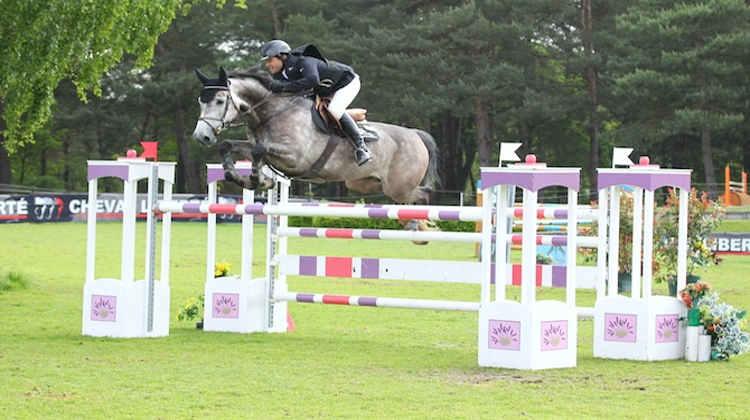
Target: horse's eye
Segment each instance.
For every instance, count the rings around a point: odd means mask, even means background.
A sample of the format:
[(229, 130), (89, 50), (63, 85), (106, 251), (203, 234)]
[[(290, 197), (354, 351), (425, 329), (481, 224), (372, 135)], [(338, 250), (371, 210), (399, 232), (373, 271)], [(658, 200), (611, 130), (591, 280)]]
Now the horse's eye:
[(225, 100), (223, 99), (217, 99), (216, 101), (217, 105), (223, 105), (225, 102)]

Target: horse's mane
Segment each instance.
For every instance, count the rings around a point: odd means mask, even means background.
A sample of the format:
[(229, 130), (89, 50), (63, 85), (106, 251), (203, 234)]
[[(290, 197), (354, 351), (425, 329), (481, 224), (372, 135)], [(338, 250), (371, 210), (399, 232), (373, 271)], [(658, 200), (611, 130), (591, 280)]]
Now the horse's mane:
[(263, 69), (262, 69), (260, 65), (258, 65), (245, 69), (237, 69), (230, 72), (226, 75), (230, 78), (240, 78), (238, 79), (250, 78), (255, 79), (268, 89), (270, 90), (270, 86), (273, 80), (273, 78), (269, 72)]

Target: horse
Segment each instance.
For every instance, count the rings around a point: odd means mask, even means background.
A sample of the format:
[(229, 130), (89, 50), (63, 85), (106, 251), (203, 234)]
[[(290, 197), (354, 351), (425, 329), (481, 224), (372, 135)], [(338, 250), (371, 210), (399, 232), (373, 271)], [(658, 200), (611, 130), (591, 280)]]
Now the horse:
[[(425, 131), (385, 123), (367, 122), (367, 127), (377, 134), (378, 140), (367, 143), (374, 160), (361, 166), (356, 165), (353, 146), (347, 141), (337, 146), (329, 146), (329, 138), (335, 141), (336, 134), (330, 135), (317, 127), (312, 117), (315, 100), (308, 94), (271, 93), (270, 86), (273, 79), (269, 72), (257, 66), (228, 73), (221, 67), (218, 79), (211, 79), (196, 68), (195, 72), (203, 86), (199, 100), (201, 111), (193, 136), (198, 143), (210, 148), (216, 143), (220, 133), (230, 127), (246, 125), (247, 140), (223, 140), (217, 146), (226, 179), (244, 188), (262, 191), (273, 187), (274, 183), (262, 170), (265, 165), (289, 178), (318, 183), (343, 181), (348, 189), (368, 194), (382, 192), (398, 204), (428, 204), (430, 195), (439, 181), (438, 166), (438, 149), (432, 136)], [(232, 153), (252, 161), (252, 170), (250, 176), (242, 176), (236, 171)], [(409, 220), (405, 226), (411, 230), (432, 230), (424, 223)]]

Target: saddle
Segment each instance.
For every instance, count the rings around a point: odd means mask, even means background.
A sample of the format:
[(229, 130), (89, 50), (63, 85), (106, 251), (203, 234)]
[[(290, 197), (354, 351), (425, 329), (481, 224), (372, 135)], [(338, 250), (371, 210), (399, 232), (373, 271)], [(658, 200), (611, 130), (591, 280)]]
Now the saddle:
[[(331, 114), (328, 109), (329, 98), (323, 98), (316, 96), (311, 112), (313, 121), (316, 127), (327, 134), (337, 134), (342, 137), (347, 137), (343, 132), (336, 119)], [(346, 109), (346, 111), (357, 124), (361, 135), (365, 142), (373, 142), (379, 140), (378, 134), (371, 128), (367, 125), (366, 116), (366, 109), (360, 108)]]
[[(320, 183), (324, 182), (318, 176), (318, 174), (326, 164), (340, 142), (341, 138), (348, 138), (338, 122), (333, 116), (328, 109), (329, 99), (316, 96), (311, 112), (313, 121), (315, 126), (330, 136), (322, 154), (306, 173), (301, 176), (293, 179), (315, 183)], [(366, 125), (366, 119), (365, 118), (366, 110), (362, 109), (347, 109), (346, 111), (355, 121), (365, 142), (370, 142), (378, 140), (379, 136), (376, 132)]]

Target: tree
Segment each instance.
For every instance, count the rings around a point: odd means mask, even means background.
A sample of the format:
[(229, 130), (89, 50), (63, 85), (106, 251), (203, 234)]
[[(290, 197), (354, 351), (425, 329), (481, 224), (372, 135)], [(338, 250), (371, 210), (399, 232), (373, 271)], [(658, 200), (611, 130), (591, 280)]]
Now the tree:
[[(615, 92), (622, 101), (625, 121), (620, 131), (621, 137), (629, 137), (647, 146), (651, 143), (670, 142), (660, 147), (665, 153), (658, 162), (683, 167), (700, 166), (710, 190), (715, 188), (716, 178), (712, 137), (731, 132), (746, 121), (746, 104), (750, 98), (748, 85), (747, 46), (750, 39), (750, 3), (739, 0), (688, 1), (676, 3), (664, 0), (640, 1), (639, 6), (631, 8), (618, 19), (619, 45), (616, 58), (611, 61), (615, 72)], [(701, 161), (690, 162), (692, 156), (701, 156)], [(678, 142), (683, 142), (684, 147), (675, 147)], [(694, 152), (680, 154), (680, 149)]]
[[(186, 12), (195, 0), (169, 0), (151, 1), (129, 0), (99, 0), (95, 1), (57, 0), (53, 2), (13, 0), (0, 0), (0, 77), (0, 107), (6, 128), (0, 136), (0, 145), (10, 153), (33, 140), (33, 135), (50, 119), (55, 89), (64, 78), (73, 80), (80, 98), (86, 101), (88, 93), (101, 94), (100, 76), (111, 69), (126, 55), (134, 55), (136, 68), (146, 68), (150, 64), (154, 47), (160, 35), (165, 32), (178, 12)], [(0, 176), (7, 177), (6, 170), (0, 172)], [(0, 177), (0, 183), (11, 182)], [(222, 6), (225, 0), (216, 0)]]

